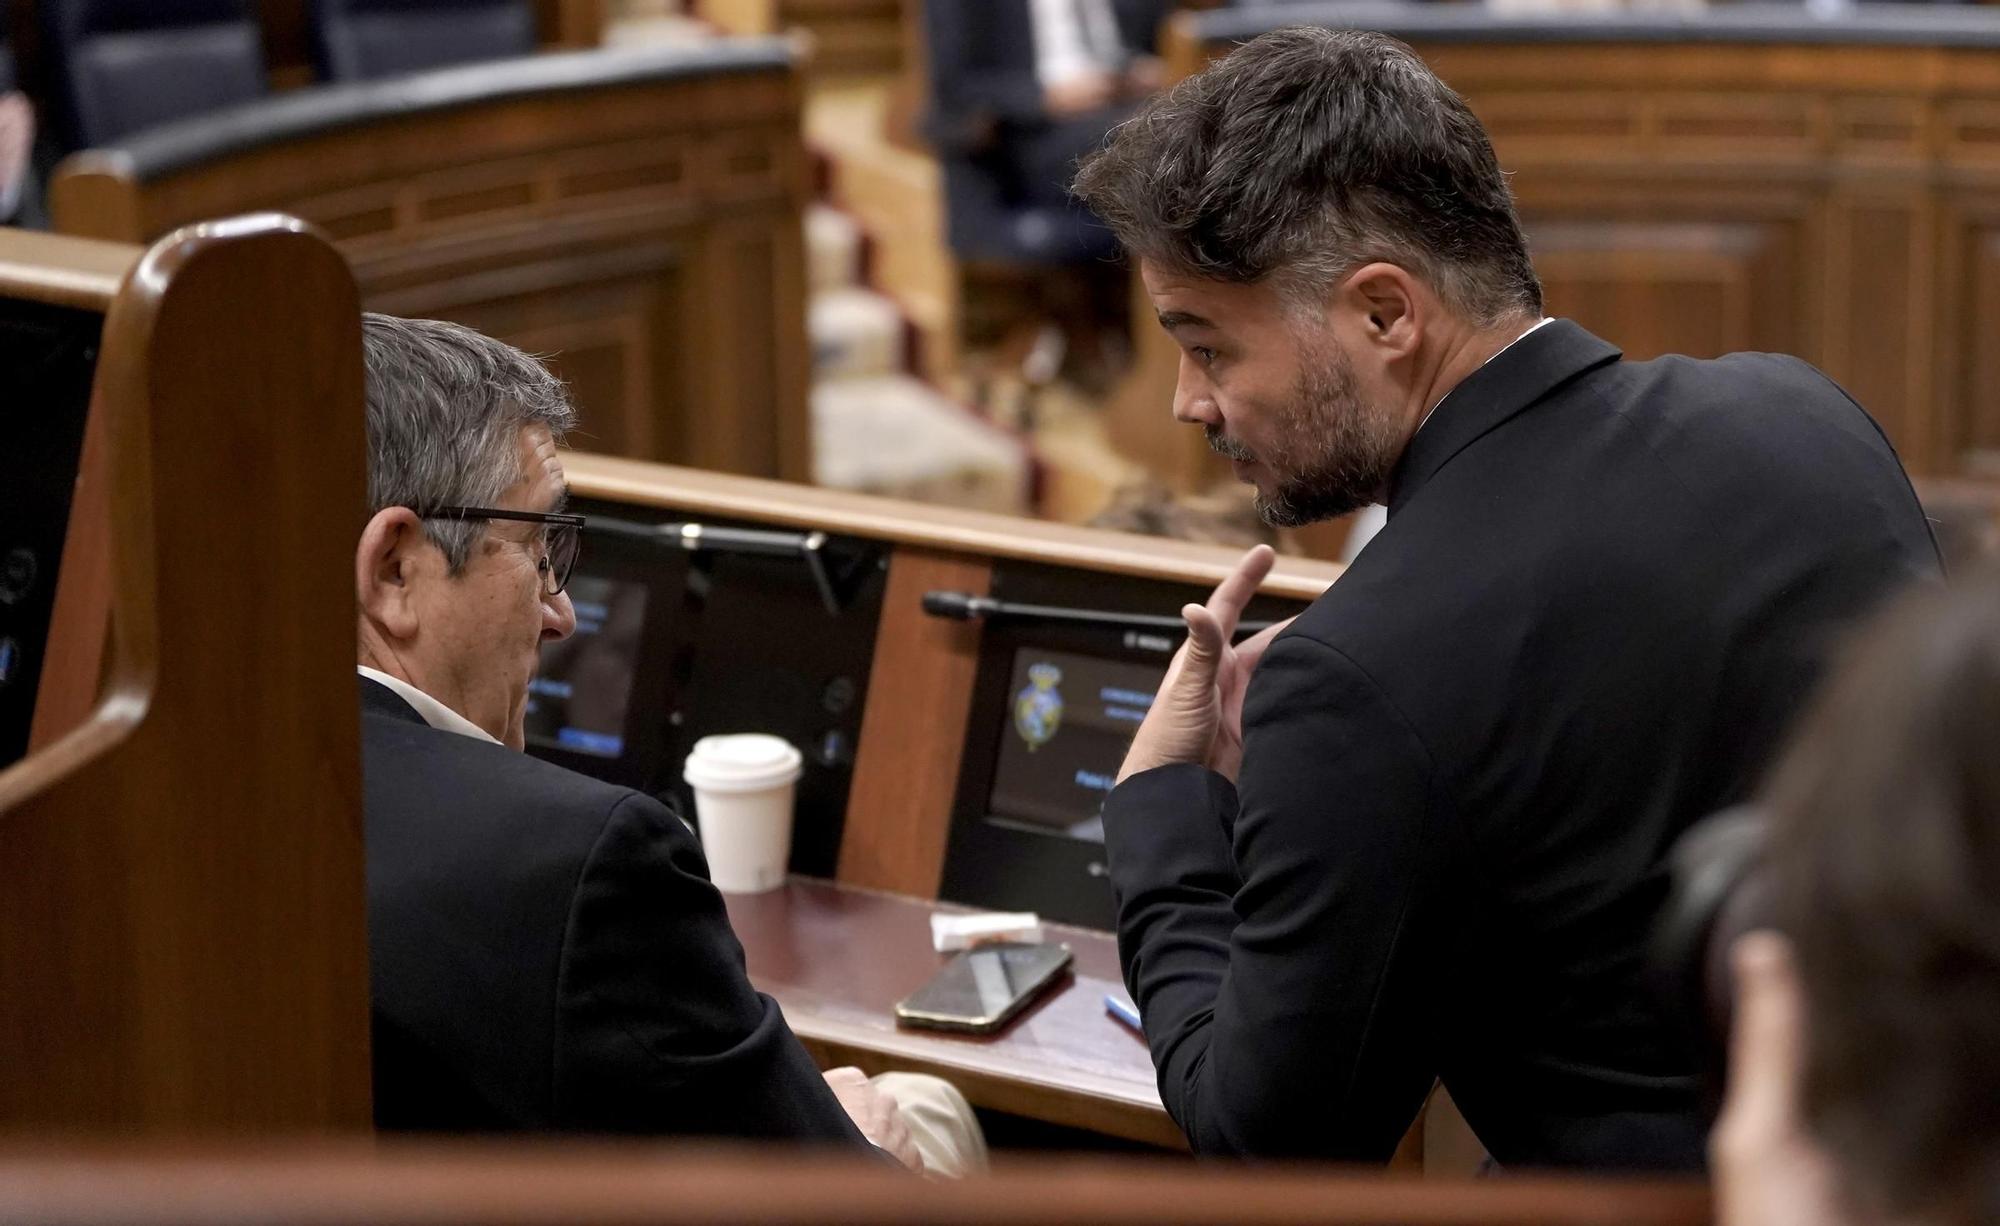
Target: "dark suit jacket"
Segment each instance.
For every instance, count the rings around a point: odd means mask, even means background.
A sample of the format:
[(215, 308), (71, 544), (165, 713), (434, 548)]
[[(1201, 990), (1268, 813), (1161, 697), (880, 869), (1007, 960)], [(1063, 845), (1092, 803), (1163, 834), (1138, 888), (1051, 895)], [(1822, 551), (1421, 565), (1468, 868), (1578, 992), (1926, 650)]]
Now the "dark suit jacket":
[(1192, 764), (1140, 773), (1114, 791), (1104, 810), (1126, 979), (1142, 1011), (1165, 1102), (1198, 1151), (1385, 1160), (1437, 1076), (1502, 1164), (1698, 1168), (1704, 1140), (1691, 1063), (1641, 982), (1649, 934), (1664, 897), (1663, 856), (1685, 827), (1752, 789), (1841, 628), (1896, 587), (1939, 572), (1928, 526), (1895, 455), (1874, 423), (1826, 377), (1794, 358), (1754, 354), (1632, 363), (1573, 323), (1558, 321), (1525, 338), (1463, 382), (1414, 437), (1393, 479), (1388, 524), (1340, 579), (1268, 648), (1244, 704), (1245, 756), (1237, 785)]
[(363, 679), (363, 740), (377, 1123), (382, 1127), (463, 1131), (540, 1130), (775, 1138), (867, 1146), (772, 1002), (750, 987), (742, 955), (694, 838), (669, 809), (642, 793), (603, 783), (494, 744), (431, 728), (391, 690)]

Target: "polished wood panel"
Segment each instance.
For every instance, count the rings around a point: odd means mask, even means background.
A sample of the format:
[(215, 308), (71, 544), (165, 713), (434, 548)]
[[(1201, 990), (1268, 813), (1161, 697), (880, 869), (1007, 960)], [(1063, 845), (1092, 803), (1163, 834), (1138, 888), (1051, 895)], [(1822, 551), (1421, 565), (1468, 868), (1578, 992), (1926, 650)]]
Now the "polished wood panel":
[(1957, 381), (1942, 397), (1951, 416), (1939, 428), (1965, 442), (1968, 469), (1985, 477), (2000, 477), (2000, 415), (1980, 412), (1981, 396), (2000, 386), (2000, 344), (1996, 344), (1994, 320), (2000, 320), (2000, 200), (1954, 200), (1947, 205), (1940, 218), (1940, 260), (1946, 297), (1939, 314), (1946, 324), (1937, 330), (1937, 370)]
[(1049, 924), (1046, 939), (1071, 947), (1074, 974), (995, 1035), (977, 1036), (898, 1027), (893, 1006), (923, 985), (948, 959), (932, 949), (928, 918), (933, 912), (964, 913), (966, 908), (794, 877), (784, 888), (763, 894), (725, 895), (732, 927), (743, 943), (752, 980), (783, 1007), (787, 1022), (825, 1067), (852, 1064), (872, 1073), (893, 1069), (932, 1073), (951, 1081), (976, 1105), (1178, 1150), (1186, 1143), (1162, 1107), (1145, 1039), (1105, 1012), (1104, 995), (1123, 990), (1114, 938), (1105, 933)]
[(285, 140), (142, 176), (118, 149), (85, 152), (65, 163), (51, 191), (58, 228), (95, 237), (143, 241), (191, 220), (276, 207), (314, 222), (334, 237), (353, 268), (368, 309), (460, 321), (527, 349), (551, 351), (584, 411), (584, 432), (630, 455), (804, 481), (811, 473), (802, 211), (809, 183), (800, 131), (800, 81), (787, 64), (578, 88), (560, 86), (473, 103), (366, 115)]
[[(141, 255), (0, 231), (0, 293), (106, 311), (93, 403), (103, 479), (79, 495), (106, 500), (102, 523), (109, 554), (109, 607), (67, 590), (79, 570), (59, 577), (58, 606), (75, 618), (61, 633), (110, 640), (101, 689), (94, 669), (58, 670), (43, 680), (53, 702), (89, 713), (0, 774), (0, 1037), (9, 1059), (0, 1087), (0, 1126), (16, 1130), (164, 1135), (364, 1130), (371, 1122), (358, 730), (353, 713), (351, 548), (365, 511), (357, 298), (351, 276), (336, 251), (292, 219), (261, 216), (180, 231)], [(132, 269), (115, 294), (95, 302), (119, 262)], [(60, 690), (85, 686), (94, 703)]]
[(880, 1165), (820, 1156), (657, 1144), (493, 1144), (385, 1142), (377, 1145), (61, 1149), (18, 1147), (0, 1153), (0, 1218), (59, 1226), (302, 1226), (306, 1223), (363, 1222), (383, 1226), (577, 1226), (752, 1226), (1290, 1226), (1700, 1226), (1710, 1220), (1709, 1195), (1699, 1183), (1524, 1177), (1439, 1183), (1299, 1168), (1043, 1158), (1002, 1160), (993, 1177), (951, 1182), (916, 1179)]
[(810, 40), (812, 68), (816, 73), (846, 75), (892, 75), (904, 65), (903, 23), (906, 10), (916, 10), (921, 0), (695, 0), (693, 11), (722, 29), (734, 34), (776, 34), (799, 31)]
[[(565, 455), (565, 466), (573, 491), (580, 497), (864, 537), (948, 554), (1043, 563), (1101, 573), (1213, 586), (1231, 572), (1241, 553), (1232, 549), (925, 504), (582, 453)], [(1281, 557), (1261, 590), (1268, 595), (1301, 600), (1312, 600), (1342, 573), (1339, 565), (1316, 560)]]
[[(43, 749), (88, 719), (103, 679), (109, 610), (113, 602), (110, 414), (94, 404), (86, 421), (72, 501), (57, 571), (60, 575), (27, 744), (30, 753)], [(103, 247), (123, 253), (132, 249), (105, 243)]]
[(938, 895), (949, 832), (948, 816), (953, 808), (978, 659), (979, 626), (918, 615), (925, 591), (952, 590), (984, 595), (990, 590), (991, 566), (987, 560), (904, 547), (892, 556), (879, 626), (838, 869), (839, 879), (856, 886), (902, 892), (929, 898)]
[[(1407, 39), (1480, 116), (1511, 179), (1552, 314), (1574, 318), (1639, 359), (1673, 351), (1704, 357), (1741, 349), (1791, 352), (1814, 362), (1843, 384), (1882, 423), (1913, 473), (1961, 474), (2000, 431), (2000, 373), (1992, 370), (1993, 315), (1982, 311), (1981, 237), (2000, 203), (2000, 46), (1854, 44), (1763, 36), (1753, 41), (1525, 38), (1496, 21), (1492, 33), (1427, 42), (1381, 9), (1382, 27)], [(1137, 369), (1114, 399), (1113, 435), (1121, 447), (1184, 489), (1221, 477), (1195, 431), (1176, 431), (1168, 421), (1175, 355), (1135, 285)], [(1169, 25), (1169, 61), (1182, 76), (1228, 48), (1201, 38), (1201, 19), (1183, 12)], [(1301, 18), (1281, 8), (1272, 11), (1272, 25)]]

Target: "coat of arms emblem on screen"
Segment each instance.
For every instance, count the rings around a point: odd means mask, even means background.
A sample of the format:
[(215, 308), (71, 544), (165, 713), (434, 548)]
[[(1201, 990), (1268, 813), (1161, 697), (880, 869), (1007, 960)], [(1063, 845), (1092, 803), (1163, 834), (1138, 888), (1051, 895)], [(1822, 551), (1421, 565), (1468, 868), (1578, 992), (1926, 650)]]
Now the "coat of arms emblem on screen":
[(1060, 726), (1065, 702), (1056, 687), (1063, 676), (1058, 666), (1044, 662), (1032, 665), (1027, 671), (1031, 682), (1015, 696), (1013, 717), (1015, 729), (1032, 752), (1052, 739)]

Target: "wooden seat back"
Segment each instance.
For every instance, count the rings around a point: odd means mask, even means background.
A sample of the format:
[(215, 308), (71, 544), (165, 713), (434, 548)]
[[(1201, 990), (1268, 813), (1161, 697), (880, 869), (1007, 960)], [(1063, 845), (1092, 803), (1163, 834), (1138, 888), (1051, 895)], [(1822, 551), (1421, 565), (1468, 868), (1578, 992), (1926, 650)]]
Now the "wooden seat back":
[(266, 215), (186, 228), (144, 250), (0, 230), (0, 295), (102, 312), (104, 321), (80, 477), (64, 553), (31, 753), (0, 773), (0, 1050), (0, 1130), (161, 1135), (357, 1130), (370, 1124), (367, 983), (351, 550), (365, 513), (361, 363), (355, 285), (338, 252), (296, 220)]
[(877, 1165), (790, 1154), (682, 1146), (461, 1145), (316, 1147), (289, 1149), (0, 1154), (0, 1218), (75, 1226), (110, 1226), (170, 1222), (188, 1226), (339, 1222), (385, 1226), (555, 1226), (582, 1223), (663, 1226), (916, 1226), (1428, 1226), (1700, 1226), (1710, 1220), (1707, 1190), (1697, 1181), (1657, 1182), (1522, 1177), (1454, 1182), (1425, 1182), (1310, 1168), (1199, 1166), (1180, 1161), (1018, 1159), (991, 1177), (951, 1182), (924, 1181)]

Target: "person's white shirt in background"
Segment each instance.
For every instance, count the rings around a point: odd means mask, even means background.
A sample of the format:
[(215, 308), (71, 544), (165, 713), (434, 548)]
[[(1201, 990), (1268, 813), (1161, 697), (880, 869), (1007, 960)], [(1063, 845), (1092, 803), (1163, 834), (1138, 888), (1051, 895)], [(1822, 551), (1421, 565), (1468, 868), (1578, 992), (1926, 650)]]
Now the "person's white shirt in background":
[(1125, 68), (1122, 40), (1108, 0), (1030, 0), (1038, 82), (1046, 88), (1082, 78), (1118, 74)]

